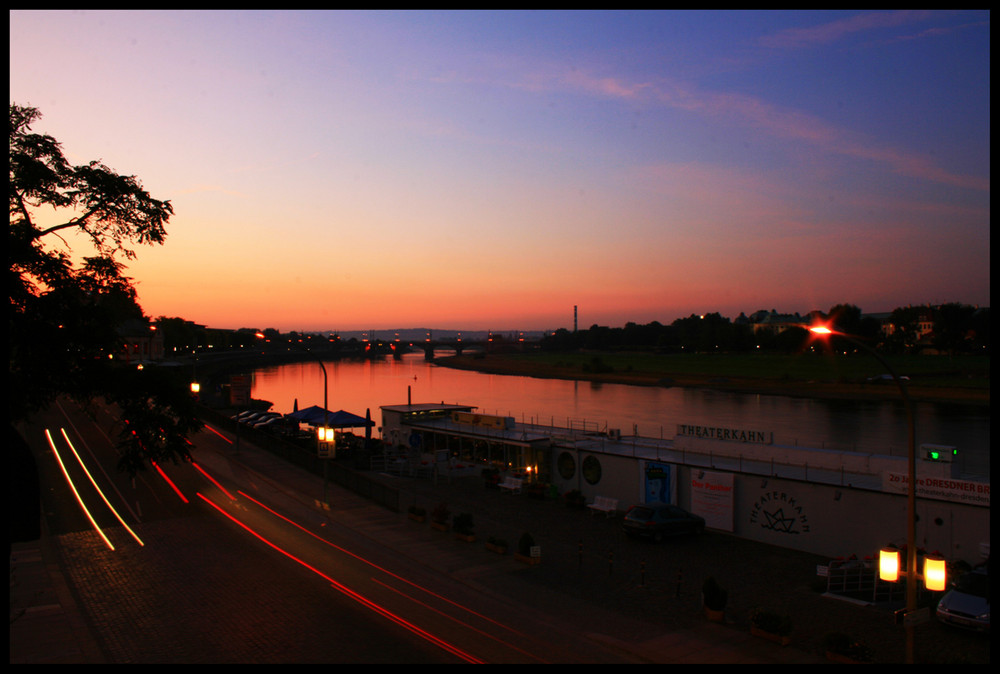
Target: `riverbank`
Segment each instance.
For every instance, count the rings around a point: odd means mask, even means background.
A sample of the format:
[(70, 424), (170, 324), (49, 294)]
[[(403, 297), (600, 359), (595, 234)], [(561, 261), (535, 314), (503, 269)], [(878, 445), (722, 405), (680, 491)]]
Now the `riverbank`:
[[(435, 359), (438, 365), (484, 373), (646, 386), (704, 388), (744, 393), (823, 399), (896, 400), (900, 394), (893, 381), (882, 379), (878, 364), (869, 358), (801, 356), (691, 354), (666, 356), (655, 354), (534, 353), (449, 356)], [(912, 400), (919, 402), (947, 403), (989, 407), (989, 357), (939, 360), (947, 357), (916, 356), (899, 358), (893, 368), (909, 377), (908, 391)]]

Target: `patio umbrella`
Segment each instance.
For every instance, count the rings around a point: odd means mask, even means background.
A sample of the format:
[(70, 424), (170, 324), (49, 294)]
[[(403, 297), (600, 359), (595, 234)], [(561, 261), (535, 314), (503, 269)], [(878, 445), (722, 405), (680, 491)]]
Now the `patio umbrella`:
[(320, 406), (315, 405), (289, 414), (289, 418), (316, 426), (325, 424), (331, 427), (340, 428), (369, 427), (374, 424), (369, 419), (341, 410), (334, 412), (329, 411)]

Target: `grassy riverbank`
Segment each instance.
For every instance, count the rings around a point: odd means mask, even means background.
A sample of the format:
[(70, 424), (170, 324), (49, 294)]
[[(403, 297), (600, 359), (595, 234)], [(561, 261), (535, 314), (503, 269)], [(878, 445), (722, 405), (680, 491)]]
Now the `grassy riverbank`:
[[(886, 372), (871, 355), (833, 356), (814, 354), (788, 355), (764, 354), (674, 354), (670, 355), (629, 353), (536, 353), (519, 354), (490, 354), (485, 357), (459, 356), (440, 358), (436, 362), (443, 366), (489, 373), (651, 386), (694, 387), (762, 394), (834, 399), (898, 399), (900, 394), (893, 382), (877, 379)], [(914, 401), (945, 402), (989, 406), (989, 358), (985, 356), (893, 356), (886, 359), (898, 374), (909, 377), (908, 390)]]

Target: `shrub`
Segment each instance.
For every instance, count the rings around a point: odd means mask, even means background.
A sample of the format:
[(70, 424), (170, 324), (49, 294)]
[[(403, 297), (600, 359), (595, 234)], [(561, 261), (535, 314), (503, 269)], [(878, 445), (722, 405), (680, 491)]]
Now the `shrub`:
[(824, 646), (827, 651), (838, 654), (857, 662), (867, 663), (874, 662), (874, 652), (868, 645), (843, 633), (828, 633), (824, 639)]
[(586, 499), (582, 493), (578, 489), (574, 489), (564, 494), (564, 499), (567, 506), (574, 508), (582, 508), (586, 506)]
[(751, 613), (750, 617), (752, 625), (761, 631), (782, 636), (787, 636), (791, 633), (792, 625), (790, 616), (763, 609), (756, 609)]
[(454, 518), (452, 526), (453, 530), (457, 533), (466, 536), (471, 536), (473, 533), (474, 525), (473, 516), (469, 513), (461, 513)]
[(727, 602), (728, 592), (719, 585), (713, 576), (709, 576), (703, 583), (702, 592), (703, 600), (705, 607), (715, 611), (720, 611), (724, 610)]
[(451, 513), (447, 503), (439, 503), (431, 513), (431, 519), (435, 522), (441, 524), (446, 523)]

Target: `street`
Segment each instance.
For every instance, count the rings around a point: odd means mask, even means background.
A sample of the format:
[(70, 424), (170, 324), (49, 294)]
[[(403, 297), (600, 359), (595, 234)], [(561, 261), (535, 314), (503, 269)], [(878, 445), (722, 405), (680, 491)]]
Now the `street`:
[(117, 471), (114, 443), (116, 419), (113, 411), (97, 406), (89, 415), (66, 403), (56, 406), (31, 429), (28, 439), (40, 468), (46, 526), (57, 539), (63, 568), (106, 659), (113, 663), (192, 662), (295, 663), (322, 662), (407, 663), (623, 661), (589, 644), (580, 645), (516, 609), (433, 570), (408, 562), (347, 527), (339, 527), (313, 510), (268, 504), (249, 479), (247, 490), (214, 473), (213, 465), (233, 449), (229, 439), (208, 429), (194, 438), (195, 465), (166, 465), (131, 479)]

